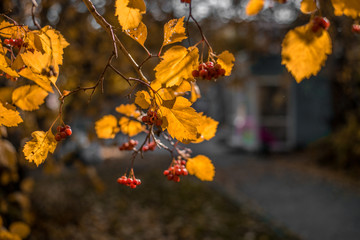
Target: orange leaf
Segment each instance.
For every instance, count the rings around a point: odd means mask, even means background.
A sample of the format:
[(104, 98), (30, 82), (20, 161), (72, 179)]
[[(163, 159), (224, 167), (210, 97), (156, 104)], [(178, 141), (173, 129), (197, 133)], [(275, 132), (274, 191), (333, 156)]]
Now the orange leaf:
[(183, 40), (187, 38), (185, 31), (184, 24), (184, 18), (186, 17), (183, 17), (179, 19), (173, 19), (166, 23), (164, 27), (164, 37), (163, 46), (177, 42), (181, 42)]
[(112, 115), (104, 115), (100, 120), (96, 121), (95, 125), (95, 129), (96, 133), (99, 138), (109, 139), (113, 139), (120, 129), (119, 129), (116, 117)]
[(302, 0), (300, 10), (305, 14), (309, 14), (314, 12), (318, 9), (317, 8), (315, 0)]
[(137, 28), (129, 29), (125, 30), (125, 33), (132, 38), (137, 41), (140, 45), (144, 46), (144, 44), (147, 38), (147, 29), (146, 25), (142, 22), (141, 21)]
[(18, 124), (22, 123), (23, 121), (19, 114), (19, 112), (14, 110), (8, 109), (6, 107), (5, 108), (1, 102), (0, 103), (0, 126), (3, 125), (7, 127), (11, 127), (18, 126)]
[(358, 0), (331, 0), (332, 3), (334, 8), (334, 14), (337, 16), (345, 15), (351, 17), (355, 19), (359, 17), (360, 17), (360, 1)]
[(118, 18), (119, 23), (122, 27), (123, 31), (130, 29), (133, 29), (138, 27), (142, 19), (142, 14), (146, 13), (146, 8), (145, 4), (143, 0), (116, 0), (115, 4), (116, 10), (115, 9), (115, 14)]
[(198, 178), (203, 181), (212, 181), (215, 175), (215, 170), (214, 166), (209, 158), (203, 155), (197, 155), (197, 156), (193, 158), (189, 158), (186, 164), (186, 167), (189, 173), (189, 174), (194, 175)]
[(249, 16), (258, 14), (263, 8), (264, 4), (264, 0), (249, 0), (249, 1), (246, 7), (246, 14), (249, 15)]
[(235, 58), (233, 54), (228, 51), (225, 51), (218, 55), (217, 63), (221, 65), (224, 70), (225, 68), (225, 76), (230, 76), (231, 74), (232, 69), (234, 64)]

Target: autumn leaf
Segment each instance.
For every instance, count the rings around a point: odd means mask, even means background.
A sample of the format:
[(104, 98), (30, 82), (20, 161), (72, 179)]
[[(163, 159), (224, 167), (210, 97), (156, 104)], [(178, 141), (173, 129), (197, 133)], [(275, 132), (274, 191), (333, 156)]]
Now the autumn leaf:
[(95, 125), (95, 129), (96, 133), (99, 138), (107, 139), (111, 139), (115, 138), (115, 136), (119, 131), (121, 129), (119, 129), (116, 117), (112, 115), (104, 115), (100, 120), (96, 121)]
[(25, 85), (15, 89), (12, 95), (12, 100), (14, 104), (23, 110), (28, 111), (32, 111), (38, 109), (40, 105), (44, 103), (44, 99), (48, 94), (48, 92), (44, 90), (40, 87), (36, 85)]
[(166, 23), (164, 27), (164, 37), (163, 46), (174, 43), (179, 42), (187, 38), (185, 31), (184, 24), (184, 18), (186, 17), (183, 17), (179, 19), (173, 19)]
[(130, 29), (133, 29), (138, 27), (141, 22), (142, 18), (142, 14), (146, 13), (146, 8), (145, 4), (143, 0), (116, 0), (115, 5), (115, 14), (118, 18), (119, 23), (122, 27), (123, 31)]
[(334, 8), (334, 14), (337, 16), (345, 15), (351, 17), (355, 19), (359, 17), (360, 17), (360, 1), (358, 0), (331, 0), (332, 4)]
[(249, 1), (246, 7), (246, 14), (249, 15), (249, 16), (258, 14), (263, 8), (264, 4), (264, 0), (249, 0)]
[(150, 107), (151, 101), (151, 97), (149, 93), (147, 91), (143, 90), (142, 91), (138, 91), (136, 94), (135, 101), (136, 104), (143, 109), (148, 109)]
[(200, 117), (200, 123), (198, 127), (197, 126), (197, 130), (200, 134), (200, 137), (194, 141), (192, 142), (196, 143), (199, 143), (204, 141), (205, 140), (209, 140), (215, 136), (217, 129), (217, 127), (219, 123), (213, 119), (204, 115), (203, 116), (201, 112)]
[[(13, 77), (19, 77), (19, 75), (16, 71), (11, 68), (9, 64), (10, 64), (10, 60), (6, 57), (6, 51), (0, 44), (0, 71), (4, 72), (9, 75)], [(0, 39), (0, 43), (1, 45), (1, 41)]]
[(193, 79), (192, 72), (199, 64), (198, 61), (199, 54), (198, 53), (198, 49), (195, 47), (191, 47), (187, 49), (181, 46), (174, 46), (165, 52), (163, 56), (163, 60), (155, 67), (156, 75), (155, 73), (156, 79), (154, 84), (161, 84), (167, 87), (171, 87), (175, 85), (180, 85), (183, 79), (189, 79), (189, 78)]
[(177, 97), (173, 100), (163, 101), (159, 107), (159, 111), (163, 118), (163, 123), (162, 128), (167, 130), (172, 137), (182, 142), (186, 142), (197, 139), (198, 135), (197, 128), (199, 124), (199, 115), (191, 106), (191, 102), (183, 97)]
[(52, 153), (55, 151), (57, 145), (57, 141), (56, 141), (54, 136), (51, 131), (52, 130), (50, 130), (46, 132), (42, 131), (36, 131), (32, 133), (33, 140), (26, 142), (26, 143), (23, 150), (25, 157), (29, 162), (33, 162), (38, 166), (45, 161), (47, 157), (49, 152)]
[(140, 122), (132, 120), (127, 117), (121, 117), (119, 123), (121, 132), (130, 136), (131, 137), (136, 135), (144, 130), (144, 128)]
[(15, 39), (22, 38), (25, 36), (28, 31), (28, 27), (26, 26), (15, 26), (15, 25), (4, 20), (0, 23), (0, 36), (4, 37), (5, 38), (11, 38)]
[(51, 81), (46, 77), (40, 74), (35, 73), (29, 68), (24, 68), (18, 73), (23, 77), (33, 81), (44, 89), (49, 92), (53, 92), (51, 85)]
[(0, 126), (3, 125), (7, 127), (11, 127), (18, 126), (18, 124), (22, 123), (23, 121), (19, 114), (19, 112), (14, 110), (8, 109), (6, 107), (5, 108), (1, 102), (0, 103)]
[(231, 74), (232, 69), (234, 64), (235, 58), (233, 54), (228, 51), (225, 51), (218, 55), (217, 63), (221, 65), (221, 66), (225, 71), (225, 76), (230, 76)]
[(305, 14), (309, 14), (315, 12), (317, 10), (316, 1), (314, 0), (302, 0), (300, 10)]
[(191, 84), (191, 94), (190, 101), (193, 103), (197, 101), (197, 99), (201, 98), (200, 87), (199, 89), (198, 85), (194, 82), (189, 83)]
[(332, 46), (331, 39), (328, 32), (325, 30), (320, 29), (318, 32), (314, 33), (311, 29), (311, 24), (306, 24), (308, 25), (301, 26), (289, 31), (286, 35), (283, 41), (282, 46), (282, 64), (285, 65), (289, 72), (291, 72), (297, 82), (300, 83), (304, 78), (308, 78), (312, 75), (316, 75), (324, 64), (327, 58), (327, 55), (331, 54), (332, 50)]
[(140, 116), (140, 112), (137, 109), (135, 104), (123, 104), (115, 108), (116, 111), (129, 117), (131, 117), (138, 118), (136, 117)]
[(9, 227), (9, 231), (14, 234), (18, 235), (21, 239), (24, 239), (28, 237), (31, 231), (29, 225), (23, 222), (18, 221), (16, 222), (12, 222)]
[(215, 175), (215, 169), (210, 159), (207, 157), (203, 155), (197, 155), (196, 157), (188, 159), (186, 165), (187, 171), (188, 169), (189, 174), (194, 175), (198, 178), (203, 181), (213, 181), (213, 179)]
[(137, 41), (140, 45), (144, 46), (144, 44), (147, 38), (147, 29), (146, 25), (142, 22), (141, 21), (137, 28), (129, 29), (125, 30), (125, 33), (132, 38)]

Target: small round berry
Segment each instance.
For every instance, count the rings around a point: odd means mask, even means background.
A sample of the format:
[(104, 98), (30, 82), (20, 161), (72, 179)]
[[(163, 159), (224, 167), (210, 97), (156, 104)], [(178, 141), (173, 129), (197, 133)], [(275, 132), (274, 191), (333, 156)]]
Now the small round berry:
[(62, 139), (65, 139), (67, 136), (68, 135), (64, 132), (60, 132), (60, 135)]
[(199, 71), (197, 70), (193, 70), (192, 72), (192, 76), (196, 78), (197, 77), (199, 77)]
[(360, 24), (353, 24), (352, 27), (352, 32), (356, 33), (360, 33)]
[(132, 139), (130, 139), (129, 144), (132, 146), (136, 146), (138, 143), (139, 142)]
[(186, 161), (184, 160), (182, 160), (181, 163), (182, 165), (186, 165)]
[(72, 128), (68, 125), (65, 125), (65, 129), (70, 129)]
[(68, 129), (65, 129), (65, 133), (67, 136), (71, 136), (72, 134), (72, 130), (70, 128), (66, 128)]
[(4, 39), (3, 43), (4, 41), (4, 44), (9, 45), (10, 45), (10, 39)]
[(127, 184), (132, 184), (133, 183), (133, 179), (131, 178), (127, 178)]
[(224, 70), (226, 69), (220, 69), (218, 73), (220, 76), (224, 76), (226, 71)]
[(173, 177), (173, 181), (176, 182), (180, 182), (180, 177), (176, 175)]
[(141, 184), (141, 180), (139, 179), (135, 179), (136, 181), (136, 185), (140, 185)]
[(204, 80), (208, 75), (208, 70), (204, 69), (202, 69), (201, 71), (200, 69), (199, 76), (202, 77)]
[(206, 64), (207, 68), (213, 68), (214, 67), (214, 63), (212, 61), (208, 61)]
[(326, 17), (322, 17), (324, 18), (321, 18), (320, 22), (319, 22), (321, 27), (325, 29), (326, 31), (330, 26), (330, 22)]
[(149, 150), (149, 147), (146, 145), (142, 147), (142, 151), (145, 152)]
[(163, 174), (166, 176), (170, 174), (170, 171), (168, 170), (164, 170)]
[(157, 119), (155, 123), (156, 126), (161, 126), (162, 124), (162, 120), (161, 119)]
[(180, 175), (182, 174), (182, 170), (179, 168), (178, 167), (175, 171), (175, 175), (179, 176)]
[(215, 64), (214, 68), (217, 70), (221, 69), (222, 68), (220, 64)]
[(61, 132), (62, 127), (60, 126), (57, 127), (57, 132)]
[(169, 181), (173, 179), (174, 177), (174, 175), (170, 173), (171, 174), (167, 175), (167, 178)]
[(130, 188), (134, 189), (135, 188), (137, 187), (136, 184), (132, 183), (130, 184)]
[(187, 176), (188, 174), (188, 173), (187, 169), (183, 169), (181, 170), (182, 174), (182, 175)]
[(207, 65), (205, 63), (201, 63), (198, 68), (199, 72), (200, 71), (207, 68)]
[(145, 123), (149, 121), (148, 116), (143, 116), (142, 119), (143, 123), (144, 121)]
[(58, 141), (58, 142), (62, 140), (62, 138), (60, 134), (61, 133), (57, 133), (55, 136), (55, 140)]

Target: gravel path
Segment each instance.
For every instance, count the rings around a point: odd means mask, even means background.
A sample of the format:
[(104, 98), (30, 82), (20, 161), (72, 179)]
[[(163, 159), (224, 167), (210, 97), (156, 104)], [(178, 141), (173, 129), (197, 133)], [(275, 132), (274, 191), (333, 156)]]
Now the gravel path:
[[(306, 240), (360, 240), (360, 189), (323, 176), (310, 171), (306, 171), (293, 165), (263, 157), (258, 157), (248, 154), (232, 152), (216, 143), (215, 140), (199, 145), (194, 149), (194, 154), (205, 154), (213, 160), (217, 170), (215, 182), (239, 202), (260, 213), (270, 220), (286, 227)], [(292, 161), (289, 156), (288, 161)]]

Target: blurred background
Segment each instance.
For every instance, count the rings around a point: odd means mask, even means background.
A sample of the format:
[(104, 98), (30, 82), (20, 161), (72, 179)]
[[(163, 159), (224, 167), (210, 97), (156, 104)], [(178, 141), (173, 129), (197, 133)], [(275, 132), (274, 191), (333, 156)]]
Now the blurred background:
[[(289, 0), (284, 4), (267, 0), (264, 9), (259, 15), (250, 17), (245, 14), (246, 0), (193, 0), (193, 15), (199, 22), (214, 51), (220, 53), (227, 49), (235, 55), (236, 60), (232, 75), (213, 83), (198, 81), (202, 96), (194, 105), (196, 109), (220, 122), (216, 136), (212, 141), (190, 146), (195, 154), (205, 154), (213, 160), (216, 170), (215, 182), (207, 183), (188, 176), (178, 184), (166, 181), (161, 172), (170, 165), (170, 156), (165, 152), (146, 153), (144, 159), (136, 159), (135, 174), (143, 183), (138, 189), (130, 190), (118, 185), (115, 180), (128, 169), (130, 155), (118, 151), (117, 147), (128, 139), (124, 136), (118, 136), (113, 140), (102, 141), (95, 137), (94, 122), (106, 114), (114, 113), (115, 106), (132, 101), (126, 97), (131, 90), (119, 76), (109, 71), (105, 76), (104, 93), (97, 91), (89, 102), (89, 93), (80, 93), (67, 98), (63, 120), (73, 128), (73, 136), (67, 140), (38, 168), (26, 163), (21, 152), (22, 147), (34, 130), (46, 130), (56, 117), (59, 105), (56, 94), (50, 94), (38, 112), (22, 112), (24, 123), (18, 128), (1, 128), (0, 151), (0, 225), (8, 229), (16, 221), (25, 222), (31, 229), (31, 235), (25, 235), (24, 239), (221, 239), (267, 240), (272, 239), (353, 240), (360, 239), (360, 193), (359, 188), (360, 126), (359, 122), (360, 36), (351, 32), (352, 19), (345, 17), (335, 17), (329, 1), (321, 1), (321, 13), (331, 21), (330, 33), (333, 44), (333, 52), (318, 75), (298, 84), (281, 64), (281, 43), (287, 31), (308, 22), (310, 17), (299, 12), (300, 0)], [(112, 51), (112, 43), (80, 0), (41, 0), (36, 11), (37, 19), (41, 26), (50, 25), (61, 32), (71, 45), (65, 49), (64, 63), (60, 70), (58, 85), (61, 90), (93, 85), (101, 73)], [(148, 38), (145, 44), (152, 53), (157, 53), (162, 43), (163, 26), (168, 20), (186, 15), (189, 8), (178, 0), (146, 0), (147, 12), (143, 20), (148, 28)], [(147, 57), (145, 51), (134, 41), (122, 33), (114, 14), (114, 2), (109, 0), (93, 0), (95, 7), (116, 29), (116, 33), (138, 63)], [(31, 16), (32, 2), (27, 0), (1, 0), (0, 13), (4, 13), (19, 22), (34, 28)], [(0, 77), (0, 101), (11, 102), (12, 88), (25, 84), (23, 79), (13, 82)], [(121, 55), (114, 63), (126, 76), (136, 76), (129, 63)], [(151, 59), (144, 67), (144, 71), (151, 80), (158, 59)], [(200, 38), (197, 29), (189, 23), (190, 43), (195, 44)]]

